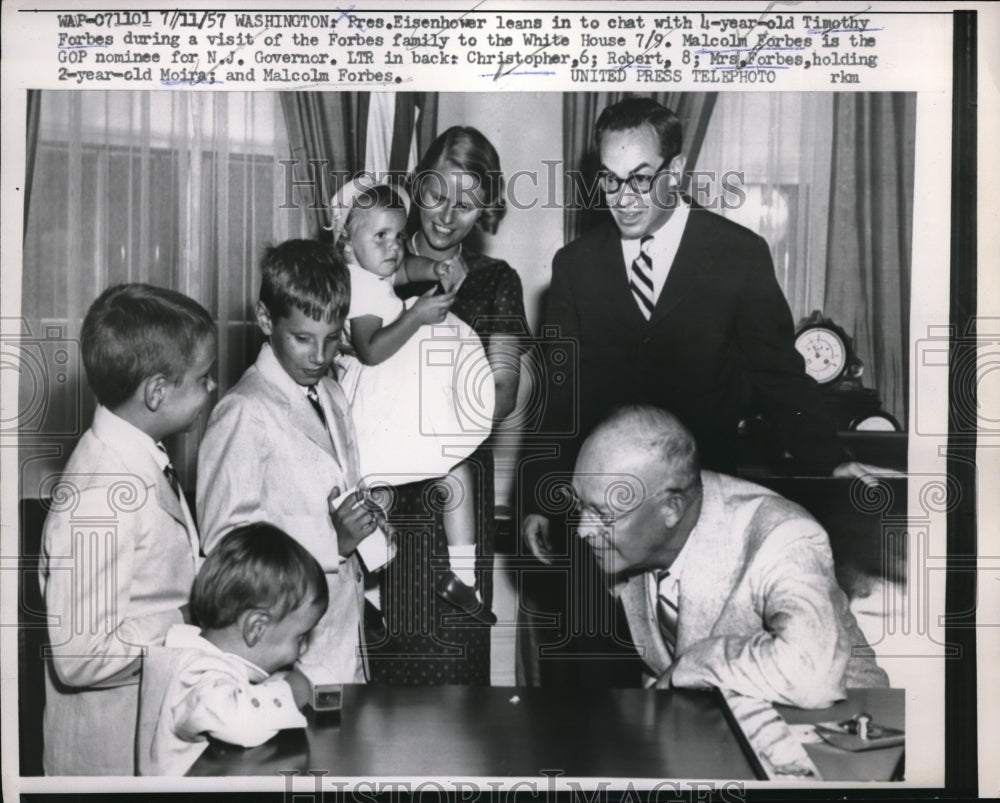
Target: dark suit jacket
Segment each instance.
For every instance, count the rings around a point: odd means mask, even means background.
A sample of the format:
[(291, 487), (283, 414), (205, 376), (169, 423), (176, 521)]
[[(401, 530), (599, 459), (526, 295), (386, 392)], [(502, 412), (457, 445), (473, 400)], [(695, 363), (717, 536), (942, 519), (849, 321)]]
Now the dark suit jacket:
[(698, 440), (704, 467), (732, 473), (736, 460), (736, 439), (744, 381), (749, 382), (790, 451), (812, 471), (828, 474), (844, 457), (815, 382), (804, 373), (804, 364), (793, 343), (794, 330), (789, 308), (777, 283), (767, 244), (758, 235), (694, 204), (665, 285), (649, 322), (643, 318), (629, 290), (618, 230), (610, 219), (561, 249), (554, 257), (552, 281), (547, 300), (545, 324), (579, 344), (574, 381), (553, 381), (554, 370), (548, 373), (545, 428), (550, 432), (565, 431), (565, 422), (575, 416), (579, 424), (577, 437), (561, 442), (561, 458), (547, 467), (570, 472), (581, 439), (616, 405), (640, 402), (654, 404), (677, 414)]

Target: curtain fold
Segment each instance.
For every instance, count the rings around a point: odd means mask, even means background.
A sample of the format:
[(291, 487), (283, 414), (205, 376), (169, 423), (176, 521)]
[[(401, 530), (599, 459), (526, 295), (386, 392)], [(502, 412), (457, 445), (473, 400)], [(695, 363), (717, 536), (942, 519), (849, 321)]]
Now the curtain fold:
[(909, 370), (909, 312), (916, 96), (912, 93), (836, 94), (834, 101), (833, 155), (825, 313), (846, 328), (869, 375), (864, 384), (878, 388), (886, 409), (903, 423), (908, 419), (907, 383)]
[(28, 215), (30, 208), (30, 197), (33, 178), (35, 158), (37, 146), (41, 95), (41, 91), (28, 89), (26, 95), (26, 139), (25, 172), (23, 189), (24, 195), (23, 236), (26, 236), (28, 223)]
[(682, 152), (686, 155), (688, 172), (694, 168), (719, 93), (670, 93), (582, 92), (564, 94), (563, 149), (565, 169), (579, 178), (576, 191), (568, 191), (564, 214), (564, 242), (571, 242), (605, 213), (595, 207), (599, 196), (592, 192), (595, 176), (599, 166), (599, 158), (594, 148), (593, 129), (599, 115), (604, 108), (629, 96), (649, 96), (673, 110), (681, 120), (683, 135)]
[(367, 93), (279, 92), (287, 129), (294, 179), (304, 187), (311, 184), (312, 188), (299, 197), (302, 203), (309, 203), (308, 212), (314, 233), (321, 232), (329, 223), (328, 205), (332, 195), (336, 193), (342, 179), (337, 181), (337, 187), (331, 187), (330, 177), (351, 175), (363, 169), (365, 154), (365, 131), (358, 119), (367, 120)]
[(833, 135), (833, 98), (825, 93), (804, 93), (799, 144), (800, 176), (798, 214), (804, 224), (795, 228), (793, 247), (796, 260), (790, 260), (785, 291), (796, 322), (825, 306), (825, 291), (828, 266), (826, 258), (829, 233), (828, 219), (829, 209), (828, 199), (835, 179), (832, 173)]
[(439, 98), (438, 93), (429, 92), (421, 94), (419, 106), (420, 113), (416, 121), (416, 150), (418, 159), (423, 155), (438, 135), (438, 112)]
[[(437, 93), (280, 92), (281, 104), (287, 127), (295, 181), (311, 185), (313, 202), (309, 210), (313, 233), (320, 235), (329, 224), (328, 203), (346, 178), (367, 170), (379, 173), (389, 170), (403, 173), (412, 168), (412, 153), (422, 153), (436, 135)], [(369, 120), (378, 124), (369, 127)]]
[[(829, 93), (726, 93), (719, 99), (701, 149), (699, 184), (707, 188), (702, 204), (762, 236), (770, 248), (777, 278), (796, 322), (824, 306), (827, 268), (827, 247), (833, 128), (833, 96)], [(738, 188), (738, 194), (727, 188)]]

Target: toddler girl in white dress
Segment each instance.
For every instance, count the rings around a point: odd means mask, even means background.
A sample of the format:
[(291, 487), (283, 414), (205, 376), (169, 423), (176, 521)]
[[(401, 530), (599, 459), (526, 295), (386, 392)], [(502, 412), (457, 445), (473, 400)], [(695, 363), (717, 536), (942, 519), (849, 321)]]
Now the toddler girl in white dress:
[[(441, 476), (446, 489), (443, 517), (451, 568), (436, 581), (436, 592), (483, 623), (495, 624), (495, 616), (485, 609), (475, 589), (476, 498), (473, 468), (465, 460), (491, 433), (494, 402), (494, 380), (479, 335), (449, 311), (457, 289), (456, 285), (441, 293), (437, 287), (405, 304), (393, 291), (393, 278), (403, 262), (408, 199), (404, 191), (384, 184), (367, 187), (354, 182), (345, 185), (332, 204), (334, 239), (351, 275), (351, 303), (344, 332), (360, 364), (351, 364), (339, 380), (352, 401), (362, 472), (368, 484), (400, 485)], [(450, 281), (449, 263), (440, 263), (434, 267), (444, 283)]]

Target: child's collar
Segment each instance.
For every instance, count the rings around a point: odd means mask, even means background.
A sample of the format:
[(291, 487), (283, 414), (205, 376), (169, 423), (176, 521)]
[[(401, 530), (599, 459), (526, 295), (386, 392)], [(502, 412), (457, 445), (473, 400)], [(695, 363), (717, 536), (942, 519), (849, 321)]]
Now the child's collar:
[(124, 417), (99, 404), (96, 409), (91, 427), (97, 437), (102, 441), (112, 445), (119, 451), (123, 451), (151, 456), (156, 464), (161, 467), (162, 456), (153, 438), (145, 431)]
[(225, 656), (234, 659), (246, 668), (249, 681), (253, 683), (261, 682), (270, 676), (267, 672), (252, 662), (234, 653), (224, 651), (201, 635), (201, 629), (195, 625), (181, 624), (175, 624), (168, 630), (163, 646), (176, 649), (189, 648)]

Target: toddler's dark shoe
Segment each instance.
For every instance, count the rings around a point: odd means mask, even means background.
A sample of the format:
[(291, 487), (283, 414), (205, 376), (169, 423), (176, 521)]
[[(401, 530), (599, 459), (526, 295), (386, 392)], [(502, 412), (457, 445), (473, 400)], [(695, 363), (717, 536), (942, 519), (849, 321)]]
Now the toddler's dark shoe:
[(447, 571), (441, 575), (436, 583), (436, 594), (453, 606), (466, 613), (478, 622), (488, 625), (495, 625), (498, 619), (478, 598), (474, 589), (460, 580), (452, 571)]
[(366, 644), (370, 647), (382, 644), (388, 639), (388, 633), (383, 612), (368, 600), (364, 600), (363, 617), (363, 625)]

